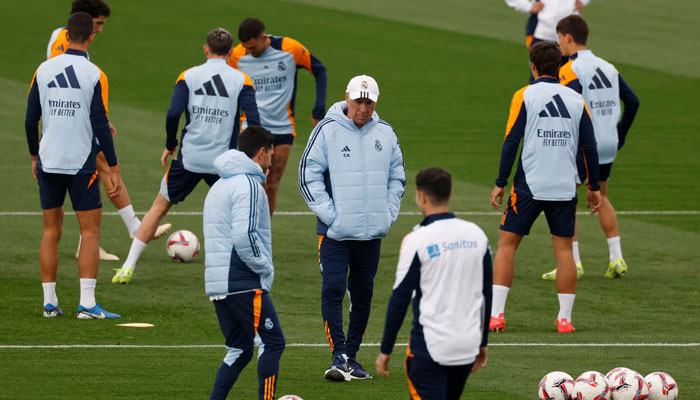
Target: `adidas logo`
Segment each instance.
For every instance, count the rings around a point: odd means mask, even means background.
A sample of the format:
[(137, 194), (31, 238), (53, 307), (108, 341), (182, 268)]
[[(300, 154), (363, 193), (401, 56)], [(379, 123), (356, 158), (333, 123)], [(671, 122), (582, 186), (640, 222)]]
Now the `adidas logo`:
[(568, 111), (562, 99), (559, 94), (553, 96), (553, 100), (546, 104), (546, 109), (541, 111), (538, 116), (545, 118), (550, 117), (560, 117), (566, 119), (571, 119), (571, 116)]
[[(217, 90), (219, 96), (224, 97), (229, 97), (224, 84), (219, 74), (215, 74), (217, 75), (212, 76), (211, 80), (204, 83), (202, 88), (198, 89), (193, 93), (196, 95), (204, 95), (217, 96)], [(214, 85), (217, 89), (215, 91)], [(213, 85), (211, 84), (213, 80)]]
[(343, 157), (350, 157), (350, 152), (351, 152), (350, 148), (346, 145), (341, 151), (341, 152), (343, 155)]
[(600, 69), (601, 68), (596, 68), (596, 73), (592, 79), (593, 82), (587, 88), (591, 90), (606, 88), (612, 88), (612, 84), (605, 75)]
[(49, 88), (54, 88), (58, 87), (63, 88), (67, 88), (80, 89), (80, 86), (72, 64), (64, 69), (65, 72), (59, 74), (55, 76), (55, 80), (52, 80), (48, 85)]

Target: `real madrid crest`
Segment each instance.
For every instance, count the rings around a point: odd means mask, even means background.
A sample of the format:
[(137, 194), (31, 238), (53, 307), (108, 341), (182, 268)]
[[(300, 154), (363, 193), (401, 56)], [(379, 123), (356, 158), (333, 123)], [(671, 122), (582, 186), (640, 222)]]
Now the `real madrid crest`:
[(270, 318), (266, 318), (265, 321), (265, 328), (269, 330), (273, 328), (273, 323), (271, 319)]
[(361, 89), (366, 89), (364, 90), (368, 89), (368, 85), (367, 81), (362, 81), (361, 84)]
[(278, 66), (278, 70), (283, 71), (287, 70), (286, 69), (286, 66), (283, 61), (279, 61)]
[(381, 152), (383, 148), (379, 140), (375, 140), (375, 149), (377, 152)]

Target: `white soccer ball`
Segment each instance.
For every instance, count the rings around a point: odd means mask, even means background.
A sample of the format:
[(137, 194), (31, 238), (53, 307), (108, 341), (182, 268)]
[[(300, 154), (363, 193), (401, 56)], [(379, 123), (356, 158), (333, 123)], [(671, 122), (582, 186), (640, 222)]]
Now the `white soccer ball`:
[(673, 377), (666, 373), (662, 372), (652, 372), (644, 378), (649, 388), (649, 400), (675, 400), (678, 396), (678, 387)]
[(303, 400), (302, 398), (296, 395), (286, 395), (281, 397), (277, 400)]
[(572, 400), (574, 381), (571, 376), (564, 372), (559, 371), (555, 371), (549, 373), (542, 378), (539, 384), (538, 390), (539, 400)]
[(190, 262), (196, 257), (200, 250), (199, 238), (191, 232), (186, 230), (180, 230), (175, 232), (169, 237), (166, 246), (167, 255), (174, 260), (181, 262)]
[(594, 371), (588, 371), (583, 373), (575, 380), (573, 393), (573, 398), (579, 400), (610, 400), (610, 388), (607, 379), (600, 372)]
[(612, 400), (649, 400), (649, 389), (643, 377), (638, 373), (632, 370), (619, 372), (610, 383), (612, 396)]
[(630, 369), (625, 367), (616, 367), (608, 372), (606, 375), (606, 378), (610, 384), (613, 380), (614, 380), (618, 374), (624, 371), (630, 371)]

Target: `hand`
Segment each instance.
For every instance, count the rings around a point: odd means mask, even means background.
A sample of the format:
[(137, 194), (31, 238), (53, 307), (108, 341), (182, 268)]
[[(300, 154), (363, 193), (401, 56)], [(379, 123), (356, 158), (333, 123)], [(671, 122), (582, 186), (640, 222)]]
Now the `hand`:
[(37, 180), (37, 164), (38, 156), (31, 156), (32, 169), (32, 173), (35, 180)]
[(168, 161), (168, 157), (174, 154), (175, 150), (176, 149), (170, 150), (169, 151), (166, 147), (163, 152), (161, 158), (161, 163), (163, 168), (166, 168)]
[[(544, 4), (540, 1), (535, 1), (532, 6), (531, 10), (530, 11), (531, 14), (538, 14), (544, 8)], [(580, 3), (578, 0), (577, 3)]]
[(584, 5), (580, 0), (576, 0), (575, 5), (575, 10), (577, 14), (582, 14), (584, 9)]
[(315, 128), (316, 126), (320, 121), (320, 119), (317, 119), (312, 116), (311, 119), (312, 126)]
[(490, 203), (492, 207), (496, 210), (499, 210), (502, 204), (505, 191), (504, 188), (499, 187), (495, 186), (491, 194), (490, 199)]
[(600, 191), (591, 191), (589, 190), (587, 194), (587, 203), (586, 208), (590, 208), (592, 204), (593, 208), (590, 214), (592, 215), (596, 213), (599, 209), (601, 205), (601, 196)]
[(479, 355), (478, 355), (476, 360), (475, 361), (471, 370), (472, 373), (477, 371), (487, 365), (487, 354), (488, 352), (487, 347), (480, 347)]
[(117, 135), (117, 130), (114, 125), (110, 122), (109, 123), (109, 127), (112, 138), (113, 137)]
[(111, 174), (107, 177), (110, 181), (112, 185), (112, 190), (106, 192), (110, 198), (115, 198), (120, 194), (121, 186), (120, 169), (118, 164), (111, 167)]
[(380, 353), (377, 358), (375, 362), (375, 366), (377, 373), (385, 378), (389, 377), (388, 365), (391, 357), (392, 356), (388, 354)]

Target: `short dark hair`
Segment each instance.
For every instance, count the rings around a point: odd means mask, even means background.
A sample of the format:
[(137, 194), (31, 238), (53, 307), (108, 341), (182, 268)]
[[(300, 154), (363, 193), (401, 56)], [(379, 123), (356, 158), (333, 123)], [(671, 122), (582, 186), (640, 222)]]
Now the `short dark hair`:
[(575, 43), (582, 45), (586, 45), (589, 32), (589, 28), (587, 23), (584, 18), (578, 15), (571, 15), (559, 21), (556, 28), (557, 32), (563, 34), (563, 35), (570, 33)]
[(230, 32), (223, 28), (218, 28), (209, 32), (206, 39), (207, 46), (209, 47), (210, 51), (217, 55), (227, 55), (232, 47), (233, 41), (232, 36)]
[(71, 14), (78, 12), (85, 12), (89, 14), (92, 18), (97, 18), (102, 15), (102, 16), (109, 17), (111, 13), (110, 7), (102, 0), (74, 0), (72, 4)]
[(544, 41), (537, 43), (530, 48), (529, 53), (530, 60), (534, 65), (539, 75), (557, 76), (561, 63), (561, 52), (557, 44), (553, 42)]
[(268, 130), (259, 126), (250, 126), (240, 134), (238, 140), (238, 150), (246, 154), (249, 158), (253, 158), (261, 148), (269, 149), (272, 148), (274, 141), (274, 135)]
[(241, 42), (246, 42), (252, 39), (257, 38), (266, 30), (264, 23), (260, 20), (256, 18), (250, 18), (246, 19), (240, 24), (238, 32), (238, 37)]
[(68, 37), (71, 43), (84, 43), (93, 33), (93, 19), (88, 13), (82, 12), (77, 12), (70, 15), (67, 23)]
[(439, 205), (446, 204), (451, 196), (452, 184), (451, 174), (445, 169), (438, 167), (428, 167), (421, 170), (416, 176), (416, 186), (417, 190), (423, 192), (428, 198), (433, 205)]

